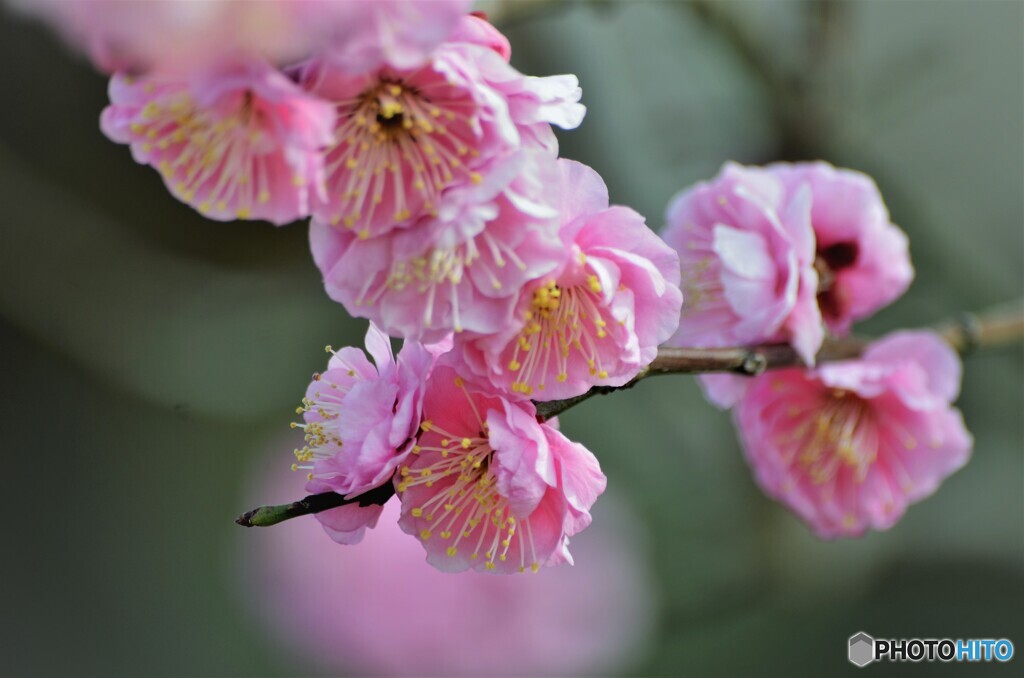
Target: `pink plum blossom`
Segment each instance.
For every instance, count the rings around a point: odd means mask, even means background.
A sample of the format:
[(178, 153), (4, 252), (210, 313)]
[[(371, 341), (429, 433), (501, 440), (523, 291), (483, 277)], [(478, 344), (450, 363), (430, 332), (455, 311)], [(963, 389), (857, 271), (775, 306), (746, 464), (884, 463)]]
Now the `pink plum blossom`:
[(787, 196), (780, 181), (766, 170), (728, 163), (714, 180), (697, 184), (678, 195), (668, 207), (663, 239), (679, 253), (685, 302), (678, 331), (669, 343), (676, 346), (715, 347), (756, 344), (768, 341), (786, 341), (792, 344), (807, 364), (812, 364), (825, 335), (816, 300), (818, 277), (814, 268), (815, 242), (811, 224), (811, 192), (806, 186)]
[(507, 37), (491, 24), (483, 12), (475, 12), (462, 18), (458, 23), (455, 30), (449, 37), (449, 41), (457, 43), (468, 43), (477, 44), (492, 49), (507, 62), (511, 59), (511, 46)]
[(823, 162), (789, 164), (781, 163), (769, 165), (765, 168), (781, 181), (787, 194), (793, 195), (804, 185), (809, 186), (812, 195), (811, 220), (816, 240), (816, 267), (819, 273), (818, 304), (827, 328), (837, 335), (847, 334), (853, 322), (868, 316), (891, 303), (905, 292), (913, 278), (914, 272), (909, 258), (907, 236), (890, 221), (888, 211), (873, 179), (859, 172), (837, 168)]
[(427, 551), (429, 563), (442, 571), (457, 572), (472, 569), (483, 572), (514, 573), (571, 561), (567, 540), (590, 524), (590, 508), (607, 483), (596, 458), (586, 448), (565, 438), (551, 423), (538, 423), (535, 407), (528, 401), (512, 402), (492, 390), (479, 390), (445, 365), (435, 371), (424, 397), (424, 422), (406, 463), (401, 466), (395, 480), (402, 505), (401, 529), (418, 537)]
[(362, 239), (349, 229), (332, 227), (329, 223), (314, 219), (310, 231), (311, 249), (330, 297), (343, 304), (350, 314), (370, 318), (393, 336), (434, 342), (451, 332), (471, 331), (482, 334), (500, 331), (510, 324), (520, 288), (557, 268), (566, 255), (558, 235), (558, 167), (554, 159), (542, 151), (522, 151), (503, 158), (480, 181), (450, 188), (437, 217), (420, 221), (414, 228), (397, 229), (376, 238)]
[[(426, 346), (410, 342), (404, 345), (396, 360), (392, 353), (389, 337), (371, 324), (366, 337), (366, 348), (374, 362), (370, 363), (363, 351), (348, 346), (333, 353), (325, 372), (314, 375), (300, 408), (304, 422), (293, 426), (304, 429), (306, 445), (294, 452), (298, 462), (292, 468), (308, 470), (307, 491), (311, 493), (335, 492), (352, 498), (387, 483), (409, 453), (420, 424), (424, 391), (437, 357), (450, 347), (450, 343)], [(355, 543), (360, 540), (366, 527), (372, 527), (380, 513), (381, 506), (350, 504), (317, 514), (328, 533), (339, 543)]]
[(454, 28), (471, 3), (467, 0), (81, 0), (7, 0), (16, 7), (50, 22), (72, 45), (86, 52), (99, 68), (108, 72), (122, 71), (185, 74), (226, 58), (261, 58), (280, 65), (306, 58), (321, 49), (338, 63), (354, 72), (372, 69), (386, 62), (405, 69), (420, 65)]
[(500, 389), (521, 393), (539, 400), (563, 399), (579, 395), (595, 384), (621, 386), (655, 358), (658, 345), (669, 338), (677, 328), (682, 300), (678, 255), (646, 227), (643, 217), (627, 207), (609, 206), (607, 189), (601, 177), (589, 167), (573, 161), (559, 160), (563, 180), (560, 236), (569, 255), (562, 267), (524, 287), (519, 295), (513, 324), (501, 332), (482, 336), (459, 334), (457, 344), (468, 367)]
[[(645, 524), (612, 497), (604, 497), (596, 509), (594, 525), (572, 541), (577, 562), (573, 568), (548, 568), (531, 577), (496, 577), (469, 571), (454, 577), (424, 564), (421, 546), (398, 528), (399, 503), (385, 505), (380, 523), (356, 549), (341, 549), (325, 538), (313, 519), (302, 518), (258, 535), (241, 535), (229, 569), (240, 603), (271, 646), (285, 651), (290, 672), (297, 674), (409, 676), (586, 675), (616, 673), (629, 666), (643, 650), (655, 622), (655, 603), (647, 561)], [(296, 478), (280, 473), (279, 463), (270, 460), (255, 467), (249, 482), (251, 503), (292, 501), (301, 489), (287, 482)]]
[(553, 155), (557, 146), (550, 124), (572, 129), (580, 123), (586, 109), (578, 103), (581, 93), (575, 76), (525, 77), (507, 63), (494, 39), (503, 36), (476, 16), (465, 16), (456, 35), (461, 41), (443, 43), (424, 66), (409, 68), (390, 64), (370, 71), (353, 73), (326, 57), (313, 60), (301, 69), (303, 87), (337, 107), (335, 140), (327, 155), (327, 197), (314, 205), (314, 217), (342, 230), (350, 230), (363, 239), (376, 237), (396, 228), (409, 228), (450, 208), (444, 203), (473, 197), (466, 187), (493, 182), (489, 175), (505, 171), (504, 159), (525, 147), (548, 149)]
[(293, 0), (262, 0), (258, 2), (227, 0), (8, 0), (18, 7), (49, 22), (74, 46), (88, 54), (98, 68), (111, 73), (119, 71), (172, 73), (181, 75), (227, 57), (263, 58), (276, 62), (304, 58), (316, 47), (307, 28), (309, 10), (296, 11), (305, 3)]
[(734, 419), (748, 460), (763, 491), (798, 514), (816, 534), (827, 539), (862, 535), (867, 529), (887, 530), (900, 519), (908, 505), (931, 495), (945, 478), (963, 466), (971, 454), (972, 440), (957, 409), (951, 406), (959, 391), (961, 367), (957, 354), (934, 333), (919, 331), (897, 332), (871, 345), (859, 359), (825, 364), (809, 371), (794, 369), (775, 371), (754, 379), (734, 410)]
[(311, 96), (265, 62), (228, 63), (187, 80), (158, 76), (136, 78), (115, 74), (110, 83), (111, 104), (102, 113), (101, 124), (104, 133), (115, 142), (129, 144), (136, 162), (151, 165), (160, 172), (171, 193), (213, 220), (264, 219), (279, 225), (309, 215), (311, 198), (323, 190), (323, 148), (330, 143), (334, 115), (332, 107)]
[(292, 0), (297, 6), (296, 12), (308, 29), (325, 38), (325, 56), (340, 68), (354, 74), (370, 71), (386, 64), (399, 69), (411, 69), (422, 65), (434, 49), (454, 31), (473, 0), (366, 0), (359, 2), (348, 0)]

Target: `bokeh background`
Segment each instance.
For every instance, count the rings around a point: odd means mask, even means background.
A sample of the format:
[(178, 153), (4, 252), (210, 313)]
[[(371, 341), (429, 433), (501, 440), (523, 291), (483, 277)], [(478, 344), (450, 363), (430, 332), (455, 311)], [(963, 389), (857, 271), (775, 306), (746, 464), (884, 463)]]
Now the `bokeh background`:
[[(279, 474), (287, 474), (291, 441), (283, 437), (310, 374), (324, 366), (323, 344), (359, 343), (366, 326), (326, 299), (307, 250), (305, 226), (208, 222), (169, 196), (157, 175), (100, 135), (97, 120), (106, 101), (104, 80), (41, 26), (5, 14), (0, 21), (0, 329), (3, 519), (1, 674), (8, 675), (294, 676), (344, 672), (345, 660), (294, 648), (275, 632), (263, 572), (270, 531), (244, 530), (231, 521), (254, 501), (269, 447), (280, 446)], [(513, 64), (531, 74), (578, 73), (589, 113), (581, 129), (561, 136), (563, 154), (590, 164), (606, 178), (614, 202), (632, 205), (657, 229), (665, 203), (680, 188), (716, 173), (722, 162), (820, 158), (876, 176), (896, 222), (908, 232), (918, 277), (907, 296), (860, 327), (867, 334), (922, 324), (1019, 297), (1024, 291), (1024, 4), (1018, 1), (764, 2), (631, 2), (481, 2), (513, 42)], [(846, 662), (846, 638), (861, 629), (879, 637), (1009, 637), (1024, 653), (1024, 436), (1021, 349), (1011, 347), (969, 355), (960, 406), (976, 439), (974, 459), (889, 532), (832, 544), (817, 540), (789, 513), (760, 494), (743, 462), (728, 416), (706, 405), (691, 378), (660, 379), (589, 403), (562, 416), (563, 431), (596, 452), (642, 543), (623, 541), (642, 561), (637, 567), (652, 602), (644, 637), (621, 659), (586, 670), (637, 675), (834, 675), (857, 670)], [(873, 666), (870, 671), (910, 674), (934, 670), (926, 665)], [(1020, 658), (989, 670), (1020, 671)]]

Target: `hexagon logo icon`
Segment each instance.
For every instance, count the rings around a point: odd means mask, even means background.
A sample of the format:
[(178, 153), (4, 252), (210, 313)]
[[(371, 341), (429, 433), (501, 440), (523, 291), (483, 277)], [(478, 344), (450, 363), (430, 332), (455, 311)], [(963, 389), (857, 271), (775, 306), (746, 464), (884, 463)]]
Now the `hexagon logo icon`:
[(870, 663), (874, 660), (874, 638), (863, 632), (859, 632), (849, 638), (848, 651), (848, 657), (850, 662), (859, 667), (863, 667)]

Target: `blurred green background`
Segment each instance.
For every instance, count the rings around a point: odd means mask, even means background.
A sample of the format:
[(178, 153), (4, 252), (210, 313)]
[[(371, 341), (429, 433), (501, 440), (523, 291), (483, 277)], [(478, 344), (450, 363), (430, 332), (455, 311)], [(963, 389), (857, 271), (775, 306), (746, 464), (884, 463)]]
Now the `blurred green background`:
[[(245, 480), (257, 453), (286, 428), (312, 371), (323, 368), (323, 344), (359, 343), (366, 326), (326, 299), (307, 250), (305, 226), (208, 222), (169, 196), (155, 171), (134, 165), (127, 149), (103, 139), (96, 121), (106, 101), (104, 80), (39, 26), (5, 15), (0, 20), (0, 310), (4, 451), (3, 647), (0, 672), (6, 675), (302, 676), (314, 670), (264, 637), (239, 599), (239, 540), (261, 539), (231, 522), (245, 506)], [(531, 74), (577, 73), (590, 111), (580, 130), (561, 135), (563, 154), (594, 166), (608, 181), (613, 201), (636, 207), (657, 229), (665, 203), (679, 188), (715, 174), (723, 161), (822, 158), (875, 175), (894, 217), (909, 235), (918, 278), (907, 296), (860, 327), (869, 334), (923, 323), (1018, 297), (1024, 290), (1024, 2), (633, 2), (482, 3), (513, 41), (513, 64)], [(1009, 637), (1024, 653), (1024, 441), (1021, 349), (1010, 347), (969, 356), (960, 406), (976, 439), (974, 460), (889, 532), (838, 543), (818, 542), (794, 517), (759, 493), (740, 455), (728, 417), (705, 404), (692, 378), (661, 379), (587, 404), (562, 417), (563, 430), (598, 454), (613, 486), (648, 524), (659, 623), (633, 674), (826, 676), (857, 670), (846, 661), (846, 637), (862, 629), (878, 637)], [(911, 674), (934, 670), (925, 664), (870, 667), (872, 672)]]

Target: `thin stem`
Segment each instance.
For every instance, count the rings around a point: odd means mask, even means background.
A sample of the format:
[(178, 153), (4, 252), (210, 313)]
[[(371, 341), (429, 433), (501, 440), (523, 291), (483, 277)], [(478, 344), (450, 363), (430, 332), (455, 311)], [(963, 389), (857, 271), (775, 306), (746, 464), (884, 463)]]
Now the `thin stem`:
[(356, 497), (349, 498), (332, 492), (310, 495), (301, 500), (289, 504), (262, 506), (247, 512), (238, 517), (235, 522), (246, 527), (267, 527), (299, 516), (317, 513), (349, 504), (356, 504), (360, 506), (383, 505), (395, 492), (393, 484), (389, 482)]
[[(770, 369), (804, 366), (803, 362), (790, 346), (776, 345), (710, 349), (661, 347), (654, 361), (629, 382), (621, 387), (598, 386), (581, 395), (570, 399), (536, 403), (538, 418), (549, 419), (593, 397), (631, 388), (644, 379), (655, 375), (674, 374), (730, 373), (746, 376), (757, 376)], [(966, 353), (979, 348), (1019, 342), (1024, 338), (1024, 299), (1012, 304), (978, 314), (966, 313), (957, 318), (937, 325), (935, 329), (957, 352)], [(355, 503), (361, 506), (382, 505), (395, 494), (393, 483), (389, 482), (351, 499), (335, 493), (313, 494), (290, 504), (259, 507), (240, 516), (235, 523), (248, 527), (266, 527), (297, 517)], [(816, 358), (818, 363), (850, 359), (860, 355), (868, 343), (864, 338), (826, 340)]]
[[(804, 366), (803, 361), (793, 348), (783, 343), (750, 347), (722, 348), (684, 348), (660, 347), (656, 359), (628, 383), (620, 387), (598, 386), (579, 396), (569, 399), (536, 403), (538, 417), (549, 419), (596, 395), (604, 395), (632, 387), (642, 380), (657, 375), (678, 374), (732, 373), (743, 376), (758, 376), (768, 369)], [(866, 342), (858, 338), (826, 341), (816, 357), (818, 363), (829, 362), (857, 357), (864, 349)]]
[[(756, 376), (768, 369), (804, 366), (803, 362), (791, 346), (779, 344), (750, 347), (707, 349), (661, 347), (655, 360), (632, 380), (621, 387), (599, 386), (571, 399), (536, 403), (539, 417), (546, 419), (553, 417), (596, 395), (604, 395), (633, 386), (645, 378), (662, 374), (732, 373), (744, 376)], [(1024, 336), (1024, 299), (1014, 303), (978, 314), (964, 313), (957, 318), (943, 322), (934, 328), (959, 353), (967, 353), (976, 349), (1020, 341)], [(861, 338), (827, 339), (816, 357), (817, 364), (858, 357), (869, 342)]]

